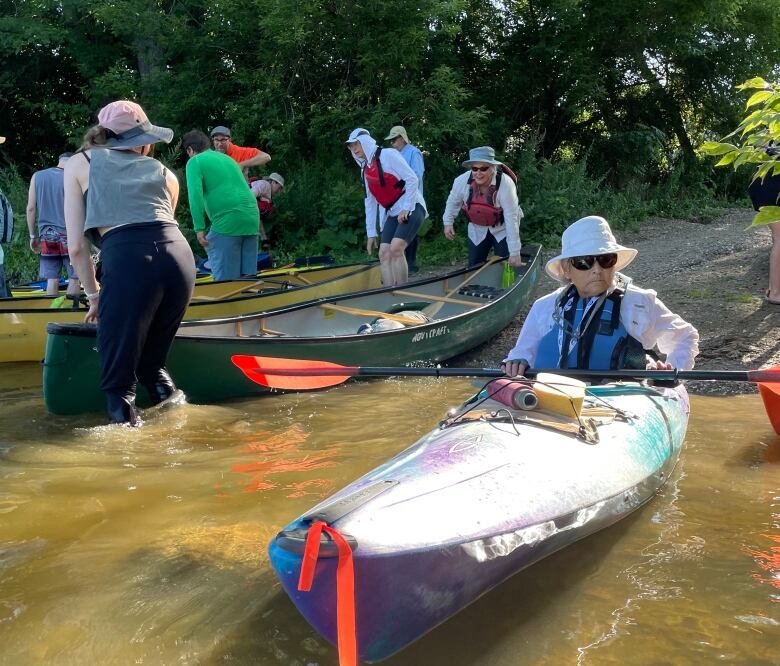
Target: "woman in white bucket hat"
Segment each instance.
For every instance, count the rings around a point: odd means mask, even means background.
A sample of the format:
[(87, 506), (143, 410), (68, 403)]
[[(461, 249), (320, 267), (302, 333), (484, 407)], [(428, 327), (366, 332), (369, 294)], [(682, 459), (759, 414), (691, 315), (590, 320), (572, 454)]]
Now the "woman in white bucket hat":
[[(515, 346), (504, 361), (506, 373), (511, 376), (522, 375), (528, 367), (547, 368), (614, 369), (626, 368), (691, 369), (698, 351), (698, 333), (693, 326), (669, 310), (656, 296), (656, 292), (637, 287), (620, 271), (628, 266), (637, 255), (637, 250), (619, 245), (603, 217), (588, 216), (572, 224), (563, 232), (561, 253), (548, 261), (545, 268), (548, 275), (562, 284), (560, 288), (536, 301), (529, 312)], [(652, 358), (646, 354), (656, 348), (666, 357), (664, 361)]]

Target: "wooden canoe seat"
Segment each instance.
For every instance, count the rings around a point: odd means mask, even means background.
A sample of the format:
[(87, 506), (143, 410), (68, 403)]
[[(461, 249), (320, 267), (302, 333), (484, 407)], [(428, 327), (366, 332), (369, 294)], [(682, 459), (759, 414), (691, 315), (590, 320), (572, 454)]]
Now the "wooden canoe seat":
[(419, 320), (397, 314), (392, 314), (384, 312), (351, 307), (334, 304), (327, 303), (319, 305), (322, 309), (340, 312), (358, 317), (370, 317), (387, 319), (400, 322), (408, 326), (417, 326), (423, 323)]

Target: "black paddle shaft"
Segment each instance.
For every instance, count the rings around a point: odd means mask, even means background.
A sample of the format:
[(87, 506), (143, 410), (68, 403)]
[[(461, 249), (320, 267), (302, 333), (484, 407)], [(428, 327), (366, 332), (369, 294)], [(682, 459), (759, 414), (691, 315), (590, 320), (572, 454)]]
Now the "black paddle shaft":
[[(780, 370), (731, 371), (725, 370), (632, 370), (599, 370), (550, 368), (550, 369), (531, 368), (526, 371), (525, 376), (532, 378), (541, 373), (550, 373), (583, 378), (647, 379), (673, 381), (682, 380), (703, 380), (757, 382), (780, 382)], [(506, 374), (499, 368), (404, 367), (357, 367), (355, 374), (367, 376), (425, 376), (444, 377), (448, 376), (473, 377), (502, 377)], [(329, 374), (327, 373), (314, 371), (310, 374)], [(339, 374), (334, 369), (333, 374)]]

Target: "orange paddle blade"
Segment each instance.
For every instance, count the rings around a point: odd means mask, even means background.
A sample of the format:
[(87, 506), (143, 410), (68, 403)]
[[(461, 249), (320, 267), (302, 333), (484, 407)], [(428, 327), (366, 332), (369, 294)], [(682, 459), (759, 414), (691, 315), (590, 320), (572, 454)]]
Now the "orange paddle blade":
[(231, 360), (252, 382), (271, 388), (289, 390), (311, 390), (324, 388), (340, 384), (358, 373), (358, 368), (323, 361), (242, 355), (233, 355)]
[[(776, 433), (780, 436), (780, 384), (773, 382), (767, 383), (757, 382), (758, 387), (769, 419)], [(767, 370), (780, 371), (780, 366), (776, 366)]]

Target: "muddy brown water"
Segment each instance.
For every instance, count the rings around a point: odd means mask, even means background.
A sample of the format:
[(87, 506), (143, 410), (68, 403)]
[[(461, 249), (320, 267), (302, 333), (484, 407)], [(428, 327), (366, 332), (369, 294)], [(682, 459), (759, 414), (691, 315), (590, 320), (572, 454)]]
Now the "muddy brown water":
[[(0, 366), (0, 664), (208, 664), (334, 666), (337, 652), (309, 628), (282, 591), (267, 563), (266, 545), (280, 527), (324, 497), (407, 446), (434, 426), (447, 407), (456, 405), (474, 390), (469, 380), (393, 379), (348, 384), (320, 393), (275, 396), (211, 406), (188, 405), (154, 416), (139, 430), (100, 426), (101, 418), (79, 419), (46, 416), (40, 394), (40, 367), (29, 363)], [(692, 398), (693, 413), (681, 462), (662, 495), (621, 523), (580, 542), (516, 576), (386, 663), (391, 665), (656, 664), (777, 664), (780, 641), (780, 439), (771, 431), (758, 395)]]

